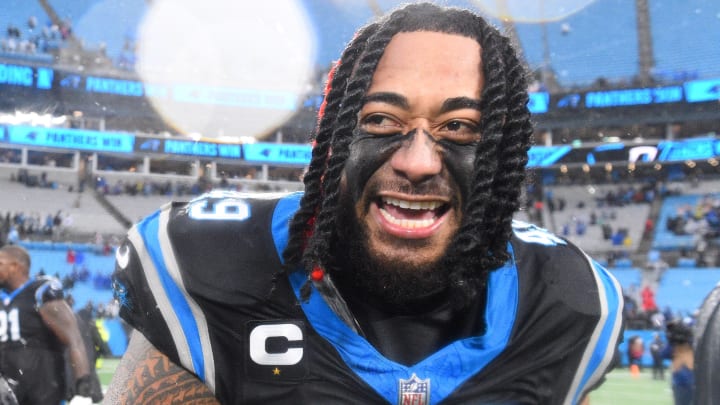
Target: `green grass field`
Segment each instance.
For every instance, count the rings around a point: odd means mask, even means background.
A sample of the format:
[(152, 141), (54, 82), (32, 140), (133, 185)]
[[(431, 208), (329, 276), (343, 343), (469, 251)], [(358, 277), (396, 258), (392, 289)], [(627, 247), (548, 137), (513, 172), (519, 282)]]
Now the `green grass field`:
[(651, 369), (647, 368), (636, 376), (632, 376), (628, 369), (618, 369), (608, 374), (605, 383), (597, 390), (591, 393), (590, 398), (591, 405), (640, 405), (644, 404), (661, 405), (673, 405), (672, 393), (669, 380), (670, 375), (667, 369), (665, 373), (665, 380), (653, 380)]
[[(590, 395), (591, 405), (669, 405), (673, 404), (672, 394), (668, 379), (670, 374), (666, 371), (666, 380), (652, 380), (651, 369), (645, 369), (639, 376), (632, 376), (628, 369), (617, 369), (608, 375), (604, 384)], [(119, 359), (103, 359), (102, 366), (98, 371), (102, 386), (107, 387), (118, 364)]]
[(109, 384), (116, 368), (120, 360), (112, 358), (104, 358), (101, 362), (101, 366), (98, 370), (98, 375), (101, 383), (105, 388)]

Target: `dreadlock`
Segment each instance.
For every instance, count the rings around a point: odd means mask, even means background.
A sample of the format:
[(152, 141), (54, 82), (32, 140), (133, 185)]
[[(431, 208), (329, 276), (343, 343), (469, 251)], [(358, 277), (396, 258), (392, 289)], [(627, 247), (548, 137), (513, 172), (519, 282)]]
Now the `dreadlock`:
[(336, 216), (339, 204), (340, 181), (349, 153), (349, 148), (363, 97), (370, 85), (377, 65), (386, 47), (395, 34), (402, 32), (431, 31), (462, 35), (477, 40), (481, 45), (481, 58), (485, 81), (481, 99), (481, 140), (476, 149), (472, 186), (465, 207), (462, 223), (445, 259), (453, 292), (459, 306), (467, 305), (484, 288), (489, 272), (503, 264), (509, 257), (507, 250), (513, 213), (517, 210), (532, 129), (527, 108), (526, 73), (508, 40), (482, 18), (466, 10), (439, 7), (431, 4), (411, 4), (399, 9), (377, 22), (364, 27), (348, 45), (336, 67), (326, 94), (322, 116), (319, 121), (309, 170), (304, 178), (305, 192), (298, 211), (291, 222), (289, 241), (283, 256), (288, 269), (302, 265), (308, 273), (316, 267), (325, 267), (333, 258), (333, 241), (337, 239)]
[(284, 252), (284, 261), (291, 267), (299, 264), (317, 214), (323, 199), (323, 180), (327, 166), (333, 132), (333, 127), (336, 120), (348, 79), (368, 37), (376, 31), (378, 24), (373, 24), (361, 29), (342, 54), (341, 58), (330, 72), (331, 81), (327, 87), (316, 134), (311, 159), (307, 173), (303, 178), (305, 192), (300, 205), (290, 224), (288, 245)]

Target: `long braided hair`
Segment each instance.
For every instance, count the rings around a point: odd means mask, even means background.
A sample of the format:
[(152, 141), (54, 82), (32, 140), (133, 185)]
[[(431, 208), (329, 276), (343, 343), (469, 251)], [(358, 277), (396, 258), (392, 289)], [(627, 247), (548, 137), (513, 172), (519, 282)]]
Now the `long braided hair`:
[(283, 255), (287, 270), (303, 266), (309, 274), (315, 267), (325, 268), (333, 259), (333, 241), (338, 239), (336, 220), (339, 202), (341, 176), (346, 162), (362, 99), (370, 85), (376, 67), (386, 47), (394, 35), (401, 32), (430, 31), (462, 35), (476, 40), (482, 45), (481, 57), (485, 83), (481, 98), (481, 140), (476, 149), (472, 185), (459, 231), (451, 244), (444, 263), (449, 270), (450, 287), (459, 307), (469, 304), (484, 288), (489, 272), (508, 260), (507, 244), (511, 235), (512, 216), (518, 207), (532, 128), (527, 107), (526, 73), (509, 41), (481, 17), (467, 10), (440, 7), (430, 4), (411, 4), (397, 10), (380, 20), (363, 27), (348, 45), (331, 73), (319, 119), (311, 161), (304, 179), (305, 193), (301, 200), (299, 209), (291, 221), (289, 240)]

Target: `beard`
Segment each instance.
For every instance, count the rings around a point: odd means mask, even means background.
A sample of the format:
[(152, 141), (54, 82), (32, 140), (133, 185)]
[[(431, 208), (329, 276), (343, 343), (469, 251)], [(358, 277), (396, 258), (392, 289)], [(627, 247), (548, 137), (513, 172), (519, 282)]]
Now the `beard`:
[[(395, 258), (390, 258), (382, 252), (370, 248), (369, 243), (369, 235), (367, 229), (357, 218), (352, 200), (346, 195), (342, 199), (338, 216), (338, 229), (345, 230), (343, 237), (336, 237), (331, 249), (335, 254), (328, 270), (344, 296), (352, 301), (358, 301), (398, 313), (405, 313), (423, 310), (426, 305), (435, 305), (436, 297), (447, 290), (449, 276), (442, 265), (443, 260), (421, 264), (399, 261)], [(425, 242), (409, 241), (417, 245)]]

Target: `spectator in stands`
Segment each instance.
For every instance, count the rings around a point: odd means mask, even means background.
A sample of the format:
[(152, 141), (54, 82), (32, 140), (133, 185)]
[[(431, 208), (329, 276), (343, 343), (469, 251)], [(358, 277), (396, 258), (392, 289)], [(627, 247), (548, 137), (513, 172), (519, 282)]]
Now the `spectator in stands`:
[(613, 246), (622, 246), (627, 235), (626, 234), (623, 229), (619, 229), (612, 235), (611, 240)]
[(610, 240), (612, 237), (613, 233), (611, 225), (607, 223), (603, 223), (601, 227), (602, 231), (603, 239), (606, 240)]
[(642, 301), (642, 308), (645, 313), (650, 314), (655, 312), (658, 310), (655, 299), (655, 293), (649, 285), (645, 285), (641, 291)]
[(623, 294), (624, 303), (625, 303), (623, 310), (623, 316), (627, 323), (627, 329), (641, 329), (645, 326), (641, 324), (639, 328), (637, 323), (638, 315), (638, 306), (635, 299), (630, 295), (624, 291)]
[(11, 225), (10, 229), (7, 235), (7, 244), (12, 245), (14, 245), (18, 243), (20, 239), (20, 236), (17, 228), (15, 225)]

